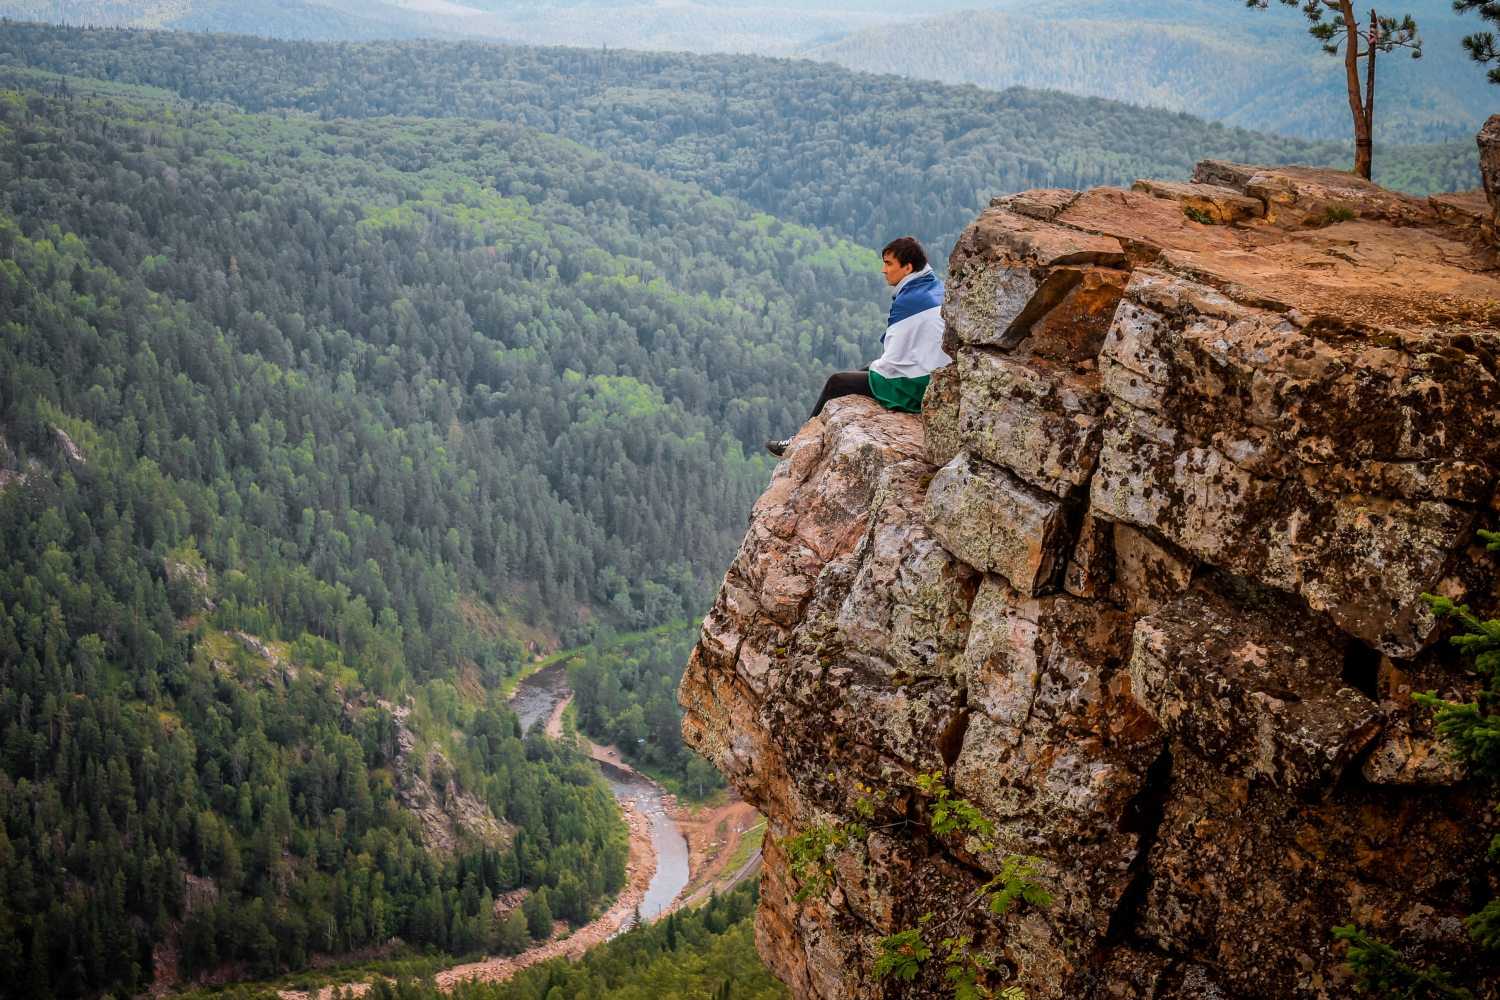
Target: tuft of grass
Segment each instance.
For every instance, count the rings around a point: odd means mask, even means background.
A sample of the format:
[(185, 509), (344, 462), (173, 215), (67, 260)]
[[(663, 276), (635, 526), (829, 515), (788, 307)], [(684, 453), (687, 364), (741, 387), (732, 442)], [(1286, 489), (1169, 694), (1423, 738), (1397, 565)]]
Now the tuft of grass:
[(1214, 219), (1207, 211), (1190, 206), (1185, 206), (1183, 210), (1184, 215), (1190, 220), (1201, 225), (1212, 225), (1216, 224)]
[(764, 820), (743, 834), (734, 852), (725, 864), (724, 870), (725, 874), (732, 874), (736, 872), (747, 862), (754, 852), (761, 848), (765, 834), (766, 824)]

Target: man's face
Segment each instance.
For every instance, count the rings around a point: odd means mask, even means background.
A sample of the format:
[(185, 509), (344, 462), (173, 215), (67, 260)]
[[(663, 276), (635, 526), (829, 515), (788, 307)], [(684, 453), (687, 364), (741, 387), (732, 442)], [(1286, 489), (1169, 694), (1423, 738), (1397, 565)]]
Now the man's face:
[(904, 265), (898, 262), (894, 256), (888, 253), (883, 256), (882, 271), (889, 286), (896, 286), (905, 278), (913, 273), (914, 269), (911, 265)]

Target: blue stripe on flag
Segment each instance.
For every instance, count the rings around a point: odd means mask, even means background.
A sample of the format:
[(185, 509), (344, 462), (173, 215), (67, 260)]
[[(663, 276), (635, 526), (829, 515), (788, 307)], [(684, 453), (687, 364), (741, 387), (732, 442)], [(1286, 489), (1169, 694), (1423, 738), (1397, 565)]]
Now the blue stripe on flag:
[(909, 284), (893, 299), (889, 316), (888, 325), (893, 325), (909, 317), (943, 305), (943, 285), (931, 274)]

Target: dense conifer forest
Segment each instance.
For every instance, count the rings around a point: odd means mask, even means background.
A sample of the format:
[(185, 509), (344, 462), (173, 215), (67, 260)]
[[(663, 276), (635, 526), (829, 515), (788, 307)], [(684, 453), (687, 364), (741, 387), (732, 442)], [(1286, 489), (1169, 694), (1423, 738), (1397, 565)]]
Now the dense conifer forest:
[[(768, 972), (755, 954), (753, 918), (757, 889), (749, 882), (698, 907), (674, 914), (649, 925), (639, 926), (594, 949), (577, 962), (557, 959), (525, 969), (505, 983), (460, 982), (449, 992), (439, 991), (428, 976), (392, 969), (390, 975), (378, 978), (365, 996), (369, 1000), (570, 1000), (574, 998), (609, 1000), (783, 1000), (789, 994)], [(277, 1000), (277, 988), (265, 985), (240, 985), (221, 990), (189, 992), (183, 1000)], [(525, 925), (520, 911), (513, 911), (516, 919)], [(317, 980), (304, 977), (309, 987)]]
[(450, 995), (455, 1000), (555, 1000), (584, 996), (600, 1000), (779, 1000), (788, 994), (757, 960), (753, 946), (754, 887), (747, 885), (692, 911), (686, 911), (627, 934), (592, 952), (578, 963), (555, 961), (524, 971), (507, 983), (492, 985), (472, 984), (447, 995), (416, 982), (384, 989), (371, 995), (379, 1000), (439, 1000)]
[[(489, 122), (341, 121), (194, 107), (143, 93), (85, 97), (77, 86), (12, 76), (0, 101), (0, 419), (6, 487), (0, 493), (0, 736), (3, 740), (0, 975), (40, 998), (139, 988), (154, 974), (153, 945), (175, 940), (188, 976), (230, 959), (255, 976), (391, 937), (462, 954), (490, 942), (489, 898), (529, 886), (558, 918), (582, 922), (623, 880), (624, 836), (613, 802), (591, 766), (537, 736), (524, 743), (496, 691), (525, 658), (518, 620), (581, 641), (585, 617), (618, 625), (680, 618), (701, 604), (769, 467), (745, 445), (797, 420), (816, 368), (859, 358), (858, 332), (880, 330), (871, 254), (529, 130)], [(467, 797), (496, 818), (495, 836), (440, 853), (401, 803), (415, 782), (442, 804)]]
[[(784, 220), (825, 228), (867, 246), (880, 246), (895, 235), (917, 234), (944, 260), (960, 230), (993, 195), (1033, 187), (1129, 183), (1139, 177), (1186, 177), (1202, 157), (1223, 157), (1246, 162), (1348, 164), (1350, 144), (1289, 139), (1211, 124), (1192, 116), (1054, 92), (1014, 89), (1001, 93), (856, 72), (803, 60), (420, 42), (321, 45), (237, 37), (13, 25), (0, 34), (0, 63), (156, 86), (195, 101), (227, 101), (251, 110), (295, 109), (324, 117), (460, 116), (522, 124), (574, 140), (615, 158), (747, 203)], [(1420, 193), (1476, 186), (1477, 155), (1472, 145), (1383, 149), (1380, 180)]]

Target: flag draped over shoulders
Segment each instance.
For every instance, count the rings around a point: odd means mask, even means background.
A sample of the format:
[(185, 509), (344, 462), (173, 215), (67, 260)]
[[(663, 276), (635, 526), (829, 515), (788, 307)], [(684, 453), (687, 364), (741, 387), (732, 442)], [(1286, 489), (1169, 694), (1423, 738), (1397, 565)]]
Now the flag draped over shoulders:
[(870, 385), (876, 399), (889, 408), (918, 413), (931, 372), (953, 362), (942, 348), (944, 325), (941, 313), (945, 288), (929, 266), (905, 279), (895, 288), (881, 357), (870, 364)]

